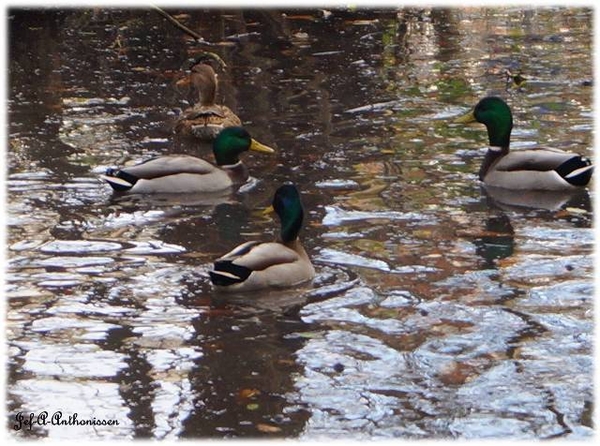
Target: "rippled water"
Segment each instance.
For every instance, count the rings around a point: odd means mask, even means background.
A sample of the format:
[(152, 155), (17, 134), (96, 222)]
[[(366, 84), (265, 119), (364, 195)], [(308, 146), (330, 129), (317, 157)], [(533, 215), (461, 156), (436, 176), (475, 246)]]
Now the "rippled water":
[[(124, 439), (213, 437), (360, 438), (500, 438), (505, 439), (592, 438), (593, 233), (590, 195), (507, 194), (481, 188), (475, 178), (487, 141), (483, 126), (460, 127), (451, 121), (487, 93), (505, 96), (515, 112), (514, 148), (543, 143), (592, 156), (592, 10), (579, 8), (294, 10), (286, 11), (186, 10), (168, 11), (215, 46), (195, 44), (153, 10), (11, 10), (9, 16), (9, 114), (6, 306), (8, 428), (15, 437)], [(105, 168), (178, 151), (209, 157), (210, 150), (172, 137), (171, 126), (187, 95), (175, 86), (185, 60), (206, 48), (219, 54), (229, 67), (219, 74), (222, 101), (234, 109), (255, 138), (278, 149), (276, 156), (246, 156), (253, 180), (239, 192), (225, 197), (116, 197), (96, 177)], [(298, 183), (308, 214), (302, 239), (318, 270), (314, 284), (303, 288), (227, 298), (212, 293), (206, 274), (214, 258), (249, 238), (272, 238), (277, 224), (259, 215), (277, 186), (288, 179)], [(36, 425), (15, 431), (18, 415), (45, 411), (88, 420), (116, 420), (118, 425)], [(523, 89), (507, 88), (503, 70), (522, 71), (529, 80)]]

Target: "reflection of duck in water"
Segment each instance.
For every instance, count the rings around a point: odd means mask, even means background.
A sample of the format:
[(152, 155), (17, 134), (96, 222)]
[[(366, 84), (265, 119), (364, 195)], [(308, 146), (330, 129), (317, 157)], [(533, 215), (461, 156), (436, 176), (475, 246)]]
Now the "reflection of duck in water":
[(226, 291), (247, 291), (268, 288), (278, 288), (294, 286), (313, 279), (315, 272), (310, 260), (298, 237), (299, 232), (302, 226), (304, 212), (298, 191), (295, 186), (287, 184), (278, 188), (273, 199), (272, 207), (281, 220), (281, 230), (279, 239), (275, 242), (267, 242), (263, 243), (255, 241), (247, 242), (239, 246), (215, 261), (213, 270), (209, 272), (211, 281), (216, 289)]
[(228, 127), (220, 132), (218, 136), (213, 142), (213, 152), (216, 162), (216, 166), (202, 159), (186, 155), (175, 155), (158, 157), (134, 166), (118, 169), (109, 169), (101, 177), (117, 192), (140, 193), (144, 194), (171, 193), (212, 193), (226, 190), (232, 186), (239, 185), (245, 182), (248, 178), (248, 171), (239, 159), (239, 155), (248, 150), (252, 150), (266, 153), (274, 153), (273, 149), (262, 144), (253, 139), (246, 130), (240, 127)]
[(509, 152), (510, 137), (513, 125), (511, 111), (507, 104), (501, 99), (497, 97), (488, 97), (481, 100), (472, 111), (457, 119), (456, 122), (467, 123), (476, 121), (484, 124), (487, 128), (490, 147), (487, 152), (479, 172), (479, 178), (487, 185), (501, 188), (527, 190), (575, 190), (588, 184), (592, 175), (593, 167), (588, 159), (577, 154), (548, 148), (540, 148), (520, 150)]
[(509, 257), (513, 254), (515, 245), (514, 234), (514, 230), (509, 218), (502, 212), (500, 215), (491, 217), (486, 220), (486, 225), (485, 229), (481, 235), (472, 240), (476, 247), (476, 253), (482, 257), (486, 263), (486, 267), (494, 267), (497, 260)]
[(204, 140), (213, 140), (223, 128), (242, 125), (240, 119), (227, 106), (215, 104), (215, 100), (218, 87), (217, 77), (210, 63), (211, 58), (205, 56), (199, 58), (190, 69), (189, 81), (192, 85), (199, 95), (199, 100), (193, 107), (186, 109), (178, 120), (175, 126), (175, 132), (181, 135), (195, 137)]
[(509, 189), (483, 185), (483, 190), (486, 196), (499, 208), (506, 210), (516, 210), (526, 208), (542, 209), (552, 211), (557, 211), (565, 207), (575, 207), (579, 209), (590, 210), (590, 199), (588, 191), (584, 189), (557, 191), (531, 190), (523, 190), (518, 193)]

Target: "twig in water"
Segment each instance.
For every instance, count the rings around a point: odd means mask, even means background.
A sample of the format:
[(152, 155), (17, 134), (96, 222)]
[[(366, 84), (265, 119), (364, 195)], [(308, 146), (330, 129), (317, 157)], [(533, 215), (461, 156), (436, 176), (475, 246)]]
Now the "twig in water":
[[(211, 45), (211, 43), (207, 42), (204, 38), (194, 31), (182, 24), (172, 16), (156, 5), (152, 5), (153, 9), (154, 9), (161, 15), (178, 28), (195, 39), (207, 45)], [(226, 63), (216, 54), (212, 52), (205, 52), (204, 54), (214, 59), (221, 64), (223, 68), (227, 67)]]
[(164, 17), (170, 22), (184, 32), (199, 41), (205, 42), (203, 38), (198, 34), (181, 23), (169, 14), (159, 7), (155, 5), (151, 5), (158, 13)]

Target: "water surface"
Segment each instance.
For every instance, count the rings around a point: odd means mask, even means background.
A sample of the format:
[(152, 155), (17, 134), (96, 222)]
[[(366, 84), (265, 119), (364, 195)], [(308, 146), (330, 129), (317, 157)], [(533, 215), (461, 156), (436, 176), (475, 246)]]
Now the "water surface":
[[(451, 121), (487, 94), (499, 94), (508, 100), (515, 116), (514, 149), (542, 143), (592, 156), (592, 10), (577, 8), (294, 10), (168, 10), (183, 23), (202, 35), (211, 46), (195, 43), (153, 10), (96, 9), (9, 11), (9, 105), (6, 316), (8, 350), (7, 409), (10, 434), (19, 437), (119, 439), (234, 438), (427, 438), (590, 439), (593, 433), (592, 339), (593, 249), (591, 194), (516, 197), (482, 189), (475, 178), (487, 141), (483, 126), (456, 126)], [(234, 109), (255, 138), (277, 149), (276, 156), (246, 155), (253, 181), (236, 194), (207, 201), (205, 197), (117, 197), (96, 177), (103, 169), (170, 153), (193, 153), (210, 158), (210, 148), (174, 138), (170, 130), (178, 110), (188, 106), (189, 94), (175, 86), (185, 61), (207, 48), (223, 57), (228, 68), (220, 73), (220, 100)], [(307, 209), (303, 241), (318, 271), (312, 286), (227, 299), (212, 292), (206, 275), (213, 259), (249, 238), (271, 239), (277, 232), (276, 222), (259, 214), (282, 181), (297, 183)], [(83, 419), (118, 420), (118, 426), (37, 426), (14, 431), (15, 414), (59, 411)], [(529, 80), (523, 89), (507, 88), (504, 70), (521, 71)]]

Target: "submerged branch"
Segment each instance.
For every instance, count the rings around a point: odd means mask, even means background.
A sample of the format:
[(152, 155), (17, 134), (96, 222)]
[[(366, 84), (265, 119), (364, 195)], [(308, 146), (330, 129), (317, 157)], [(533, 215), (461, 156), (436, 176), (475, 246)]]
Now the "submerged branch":
[(205, 42), (203, 38), (198, 34), (181, 23), (165, 11), (159, 7), (155, 5), (151, 5), (156, 11), (174, 25), (187, 34), (193, 37), (199, 41)]
[[(194, 31), (182, 24), (177, 20), (165, 11), (159, 7), (155, 5), (151, 5), (157, 12), (178, 28), (187, 34), (191, 36), (196, 40), (207, 45), (212, 45), (206, 41), (203, 37)], [(215, 53), (211, 52), (206, 52), (202, 53), (214, 59), (222, 65), (222, 67), (227, 67), (226, 63), (224, 62), (222, 58)]]

